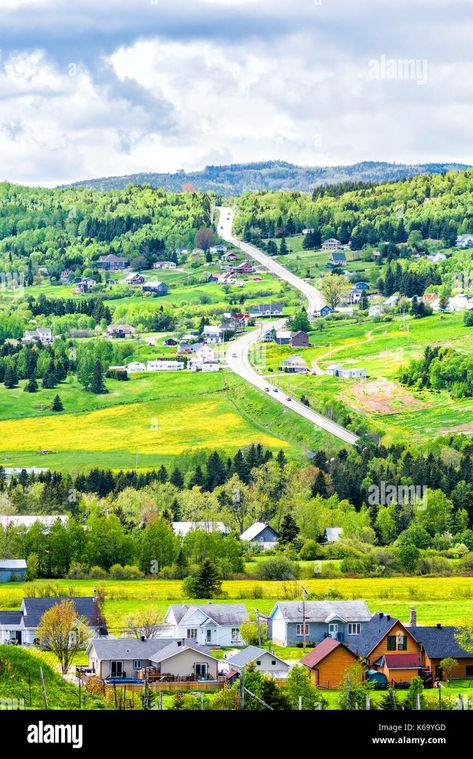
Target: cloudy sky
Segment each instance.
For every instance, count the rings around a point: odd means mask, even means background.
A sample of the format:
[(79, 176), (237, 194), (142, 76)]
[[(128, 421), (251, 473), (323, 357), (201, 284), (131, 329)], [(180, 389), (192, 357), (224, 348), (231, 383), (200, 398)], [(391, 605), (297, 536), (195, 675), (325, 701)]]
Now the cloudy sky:
[(151, 0), (0, 0), (0, 178), (28, 184), (53, 185), (86, 178), (150, 171), (192, 170), (211, 164), (279, 159), (307, 165), (346, 164), (368, 159), (403, 162), (456, 161), (473, 164), (473, 72), (471, 0)]

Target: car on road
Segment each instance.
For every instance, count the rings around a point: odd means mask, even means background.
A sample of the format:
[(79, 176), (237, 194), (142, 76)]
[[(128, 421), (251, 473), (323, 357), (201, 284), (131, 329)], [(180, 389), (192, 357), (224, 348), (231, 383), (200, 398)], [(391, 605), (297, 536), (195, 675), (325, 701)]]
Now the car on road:
[(266, 387), (264, 388), (265, 392), (269, 392), (270, 390), (270, 388), (268, 387)]
[(287, 397), (286, 400), (288, 401), (292, 401), (292, 398), (291, 397)]
[(233, 358), (237, 358), (237, 353), (234, 352), (231, 354)]
[(274, 388), (274, 393), (278, 393), (278, 389), (276, 388)]

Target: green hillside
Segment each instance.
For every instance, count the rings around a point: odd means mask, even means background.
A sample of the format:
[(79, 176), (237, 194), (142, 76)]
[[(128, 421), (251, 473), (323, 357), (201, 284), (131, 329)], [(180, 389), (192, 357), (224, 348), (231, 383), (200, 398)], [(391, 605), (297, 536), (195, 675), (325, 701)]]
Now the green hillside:
[[(0, 649), (0, 700), (16, 699), (20, 701), (25, 709), (44, 709), (44, 701), (41, 681), (40, 670), (42, 666), (47, 699), (48, 709), (54, 709), (71, 710), (79, 708), (79, 692), (78, 687), (65, 681), (61, 675), (56, 672), (39, 656), (31, 653), (24, 649), (10, 645), (2, 645)], [(97, 710), (107, 708), (100, 698), (87, 694), (86, 704), (82, 703), (82, 708)]]

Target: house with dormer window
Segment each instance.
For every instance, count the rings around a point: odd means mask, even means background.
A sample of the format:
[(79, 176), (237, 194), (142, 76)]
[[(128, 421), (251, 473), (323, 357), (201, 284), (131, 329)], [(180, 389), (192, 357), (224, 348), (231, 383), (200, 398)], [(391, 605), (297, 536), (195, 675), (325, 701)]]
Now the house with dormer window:
[(242, 646), (246, 643), (242, 638), (240, 630), (241, 625), (249, 619), (245, 604), (217, 604), (209, 603), (201, 605), (178, 604), (169, 606), (164, 619), (164, 623), (160, 626), (159, 635), (165, 637), (191, 640), (200, 645), (231, 646)]

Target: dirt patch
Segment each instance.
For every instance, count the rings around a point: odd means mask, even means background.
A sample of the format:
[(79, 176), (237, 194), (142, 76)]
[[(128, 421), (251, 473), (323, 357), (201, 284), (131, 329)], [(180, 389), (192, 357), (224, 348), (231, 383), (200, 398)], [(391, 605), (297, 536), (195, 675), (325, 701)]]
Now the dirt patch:
[(350, 389), (349, 394), (357, 410), (385, 414), (400, 413), (406, 411), (413, 411), (425, 408), (431, 405), (417, 399), (409, 393), (406, 389), (394, 382), (382, 378), (378, 380), (359, 382), (354, 385)]
[(440, 435), (444, 434), (455, 433), (460, 433), (469, 434), (473, 433), (473, 421), (455, 426), (446, 428), (442, 428), (437, 431)]

